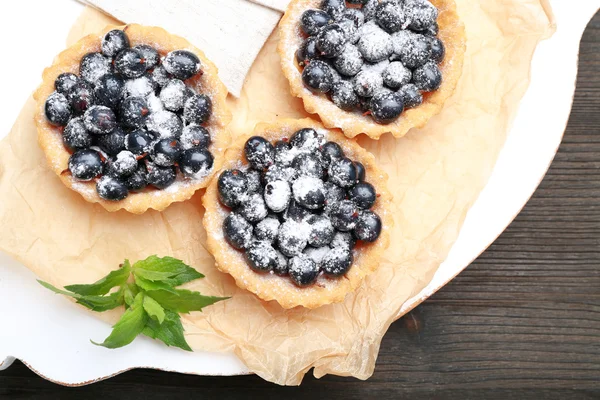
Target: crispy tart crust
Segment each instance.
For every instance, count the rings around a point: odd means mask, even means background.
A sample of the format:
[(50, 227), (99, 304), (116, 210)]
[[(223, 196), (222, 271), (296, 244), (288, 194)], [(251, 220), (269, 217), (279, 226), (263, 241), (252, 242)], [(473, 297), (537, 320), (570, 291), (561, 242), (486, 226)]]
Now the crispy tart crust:
[(418, 107), (407, 110), (394, 122), (386, 125), (377, 124), (370, 116), (366, 116), (357, 111), (345, 111), (340, 109), (323, 94), (317, 95), (304, 87), (301, 76), (301, 71), (295, 59), (295, 53), (302, 42), (304, 36), (300, 29), (299, 22), (302, 14), (306, 9), (319, 7), (320, 0), (291, 0), (286, 12), (279, 25), (280, 35), (278, 47), (283, 73), (289, 81), (291, 94), (303, 100), (305, 110), (312, 114), (318, 114), (325, 126), (329, 128), (341, 128), (347, 137), (354, 137), (362, 133), (373, 139), (378, 139), (387, 132), (398, 138), (404, 136), (410, 129), (423, 127), (429, 119), (440, 112), (446, 100), (452, 95), (461, 76), (466, 46), (466, 35), (463, 23), (458, 16), (454, 0), (430, 0), (439, 10), (438, 24), (439, 28), (439, 38), (443, 41), (446, 48), (445, 60), (439, 65), (443, 75), (442, 85), (437, 91), (425, 94), (423, 104)]
[(222, 231), (222, 224), (229, 211), (219, 202), (217, 186), (218, 174), (215, 174), (203, 198), (205, 213), (203, 223), (207, 233), (207, 241), (208, 249), (215, 259), (217, 267), (223, 272), (230, 274), (235, 280), (238, 286), (251, 292), (266, 301), (276, 300), (285, 309), (301, 306), (312, 309), (328, 304), (343, 301), (346, 295), (356, 289), (367, 275), (375, 271), (379, 265), (382, 254), (389, 245), (389, 231), (393, 223), (390, 209), (392, 197), (386, 186), (388, 177), (377, 165), (374, 156), (358, 145), (355, 141), (346, 139), (339, 130), (325, 130), (321, 124), (311, 119), (284, 119), (271, 123), (260, 123), (256, 126), (252, 135), (241, 137), (225, 152), (223, 169), (239, 168), (246, 164), (243, 154), (243, 147), (248, 137), (254, 135), (263, 136), (272, 142), (279, 139), (288, 138), (297, 130), (309, 127), (328, 134), (328, 140), (335, 141), (341, 145), (348, 157), (365, 165), (367, 180), (376, 188), (378, 198), (373, 209), (382, 219), (383, 228), (380, 238), (373, 244), (360, 244), (355, 248), (353, 265), (347, 274), (340, 278), (331, 278), (321, 275), (313, 286), (301, 288), (294, 285), (290, 279), (267, 273), (263, 274), (253, 272), (249, 267), (242, 252), (236, 250), (225, 241)]
[[(231, 114), (226, 104), (227, 89), (218, 77), (218, 71), (215, 65), (207, 59), (204, 53), (182, 38), (171, 34), (161, 28), (132, 24), (124, 26), (107, 26), (103, 31), (85, 37), (59, 54), (52, 65), (43, 71), (43, 81), (34, 94), (37, 105), (35, 120), (38, 131), (38, 142), (45, 154), (49, 165), (67, 187), (81, 194), (87, 202), (98, 203), (108, 211), (117, 211), (122, 209), (138, 215), (150, 209), (162, 211), (172, 203), (188, 200), (197, 190), (207, 186), (214, 172), (219, 170), (222, 163), (221, 155), (231, 140), (226, 127), (231, 119)], [(64, 146), (62, 140), (62, 128), (51, 125), (46, 119), (44, 109), (45, 100), (54, 90), (54, 81), (60, 73), (67, 72), (78, 73), (80, 60), (87, 53), (100, 51), (101, 41), (105, 33), (113, 29), (123, 29), (127, 34), (132, 45), (147, 44), (154, 46), (162, 57), (172, 50), (185, 49), (196, 54), (201, 59), (203, 75), (185, 81), (199, 92), (210, 95), (213, 105), (213, 113), (207, 125), (213, 140), (210, 150), (214, 157), (214, 166), (210, 175), (198, 180), (186, 180), (179, 176), (173, 186), (164, 190), (146, 189), (140, 192), (131, 193), (126, 199), (114, 202), (101, 199), (95, 191), (95, 181), (83, 182), (75, 180), (68, 171), (68, 161), (70, 154)]]

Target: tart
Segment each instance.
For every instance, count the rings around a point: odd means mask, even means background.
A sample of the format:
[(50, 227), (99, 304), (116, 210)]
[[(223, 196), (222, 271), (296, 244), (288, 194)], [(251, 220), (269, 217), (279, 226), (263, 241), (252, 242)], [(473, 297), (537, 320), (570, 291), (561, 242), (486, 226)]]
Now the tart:
[(329, 128), (341, 128), (346, 136), (353, 137), (363, 133), (374, 139), (388, 132), (397, 137), (402, 137), (412, 128), (422, 128), (431, 117), (439, 113), (447, 99), (453, 94), (462, 71), (466, 39), (464, 27), (457, 13), (454, 0), (407, 0), (403, 1), (355, 0), (346, 2), (342, 0), (292, 0), (280, 24), (280, 37), (278, 47), (283, 72), (290, 84), (291, 94), (302, 99), (307, 112), (319, 115), (324, 125)]
[(227, 89), (218, 78), (216, 66), (198, 49), (182, 38), (171, 34), (160, 28), (131, 24), (126, 26), (105, 28), (102, 32), (87, 36), (58, 55), (52, 66), (44, 71), (42, 84), (34, 94), (37, 105), (35, 119), (38, 131), (38, 140), (50, 167), (67, 187), (77, 192), (88, 202), (98, 203), (108, 211), (124, 210), (137, 214), (153, 209), (161, 211), (172, 203), (187, 200), (198, 190), (207, 186), (213, 173), (220, 168), (222, 161), (220, 156), (230, 140), (226, 127), (232, 117), (226, 105)]
[(266, 301), (276, 300), (285, 309), (301, 306), (312, 309), (328, 304), (343, 301), (346, 295), (356, 289), (367, 275), (377, 269), (382, 254), (389, 244), (389, 229), (393, 223), (390, 212), (391, 196), (386, 187), (387, 175), (377, 167), (374, 156), (336, 129), (327, 129), (312, 119), (284, 120), (271, 123), (261, 123), (256, 126), (252, 135), (239, 138), (225, 153), (222, 169), (213, 179), (203, 198), (205, 213), (203, 223), (207, 232), (207, 245), (220, 270), (231, 275), (238, 286), (251, 292)]

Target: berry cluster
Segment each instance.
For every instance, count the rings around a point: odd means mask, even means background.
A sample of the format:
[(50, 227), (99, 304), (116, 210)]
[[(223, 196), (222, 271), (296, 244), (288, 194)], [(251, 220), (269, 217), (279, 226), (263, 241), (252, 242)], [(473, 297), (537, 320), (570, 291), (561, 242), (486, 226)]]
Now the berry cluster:
[(296, 53), (296, 59), (302, 70), (302, 79), (305, 86), (314, 93), (327, 93), (334, 104), (341, 109), (347, 111), (357, 110), (370, 114), (377, 123), (386, 124), (395, 121), (405, 109), (417, 107), (423, 102), (423, 92), (437, 91), (442, 81), (442, 74), (438, 66), (444, 59), (445, 49), (443, 42), (437, 36), (438, 30), (437, 19), (439, 10), (427, 0), (340, 0), (322, 0), (321, 10), (309, 9), (302, 14), (300, 23), (302, 32), (307, 36)]
[(79, 74), (61, 73), (55, 81), (55, 91), (45, 101), (45, 116), (51, 124), (63, 127), (62, 136), (65, 147), (72, 153), (67, 167), (75, 180), (86, 181), (97, 179), (96, 188), (99, 196), (106, 200), (118, 201), (126, 198), (131, 191), (140, 191), (150, 186), (160, 190), (169, 186), (177, 179), (177, 167), (183, 176), (189, 179), (203, 178), (213, 167), (213, 157), (208, 148), (211, 142), (209, 131), (203, 126), (210, 118), (213, 104), (208, 96), (196, 93), (185, 81), (201, 73), (201, 62), (194, 53), (184, 50), (173, 51), (162, 57), (155, 48), (147, 45), (131, 46), (126, 33), (121, 30), (112, 30), (105, 35), (101, 44), (101, 52), (87, 53), (80, 61)]
[(365, 167), (359, 162), (355, 162), (346, 157), (339, 144), (326, 140), (312, 128), (298, 130), (289, 140), (281, 140), (273, 144), (260, 136), (252, 136), (245, 144), (244, 152), (250, 168), (245, 171), (235, 169), (223, 171), (218, 180), (218, 191), (220, 203), (232, 210), (224, 220), (223, 227), (224, 236), (230, 245), (239, 250), (244, 250), (250, 267), (256, 272), (271, 272), (281, 275), (288, 275), (296, 285), (305, 286), (315, 282), (321, 272), (329, 276), (336, 277), (344, 275), (352, 265), (355, 241), (375, 242), (381, 233), (382, 224), (378, 215), (371, 210), (377, 199), (375, 188), (365, 181)]

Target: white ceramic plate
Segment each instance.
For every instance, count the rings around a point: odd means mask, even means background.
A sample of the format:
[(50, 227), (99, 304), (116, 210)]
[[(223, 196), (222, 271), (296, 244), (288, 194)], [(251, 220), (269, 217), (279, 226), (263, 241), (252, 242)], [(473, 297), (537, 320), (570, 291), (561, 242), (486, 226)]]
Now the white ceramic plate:
[[(515, 217), (540, 183), (558, 148), (569, 116), (576, 78), (579, 42), (586, 24), (600, 6), (600, 0), (579, 0), (576, 7), (563, 0), (549, 0), (557, 17), (558, 30), (551, 39), (540, 44), (535, 53), (532, 68), (532, 80), (489, 182), (469, 212), (457, 242), (429, 285), (403, 306), (403, 311), (408, 311), (434, 293), (465, 268), (494, 241)], [(111, 328), (88, 312), (38, 286), (32, 272), (0, 253), (0, 312), (3, 322), (0, 326), (0, 361), (0, 369), (7, 368), (17, 357), (44, 378), (66, 385), (82, 385), (106, 378), (132, 368), (145, 367), (201, 375), (235, 375), (248, 373), (247, 369), (233, 354), (191, 353), (171, 350), (146, 338), (140, 338), (124, 349), (110, 350), (90, 345), (89, 338), (107, 336)], [(19, 54), (18, 63), (7, 62), (0, 64), (0, 74), (3, 78), (3, 93), (11, 93), (0, 97), (0, 133), (8, 132), (20, 108), (37, 84), (40, 72), (54, 55), (64, 48), (64, 40), (72, 23), (81, 10), (81, 6), (73, 1), (20, 0), (4, 5), (0, 23), (0, 37), (15, 39), (3, 42), (4, 54)], [(16, 75), (18, 79), (6, 79)]]

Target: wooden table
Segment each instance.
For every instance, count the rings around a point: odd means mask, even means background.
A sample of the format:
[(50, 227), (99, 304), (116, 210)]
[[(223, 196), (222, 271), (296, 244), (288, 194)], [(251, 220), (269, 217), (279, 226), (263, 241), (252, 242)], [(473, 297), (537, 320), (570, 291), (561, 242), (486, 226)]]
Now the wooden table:
[(84, 399), (99, 397), (103, 399), (156, 398), (183, 399), (199, 398), (238, 399), (252, 395), (277, 397), (288, 400), (299, 398), (381, 399), (420, 396), (439, 399), (499, 399), (532, 398), (537, 399), (600, 398), (600, 13), (591, 22), (582, 40), (579, 76), (573, 109), (564, 140), (548, 174), (529, 203), (501, 237), (463, 273), (430, 299), (392, 326), (383, 341), (375, 373), (367, 382), (330, 376), (317, 380), (308, 375), (300, 388), (276, 387), (255, 376), (235, 377), (198, 377), (144, 370), (136, 370), (88, 387), (68, 389), (44, 381), (19, 362), (0, 374), (0, 397), (11, 395), (21, 398), (44, 398), (51, 397)]

